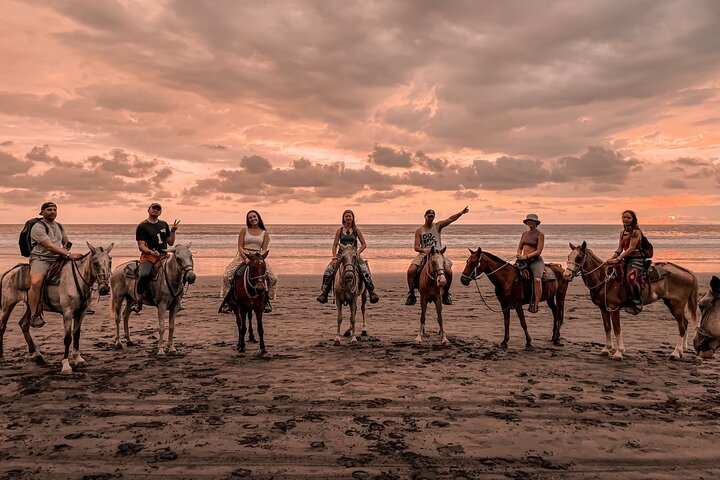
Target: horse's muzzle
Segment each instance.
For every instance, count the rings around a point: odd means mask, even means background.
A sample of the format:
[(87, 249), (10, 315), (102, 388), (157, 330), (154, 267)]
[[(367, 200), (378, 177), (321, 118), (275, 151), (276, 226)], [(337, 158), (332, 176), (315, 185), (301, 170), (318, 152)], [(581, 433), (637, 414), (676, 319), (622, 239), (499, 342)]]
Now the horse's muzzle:
[(464, 274), (463, 274), (460, 279), (461, 284), (465, 286), (467, 286), (470, 284), (471, 278), (468, 276)]
[(99, 295), (103, 296), (107, 296), (110, 292), (110, 288), (108, 284), (101, 284), (103, 285), (99, 285), (98, 290)]
[(563, 277), (564, 279), (569, 281), (572, 280), (573, 276), (573, 274), (572, 270), (568, 269), (565, 269), (563, 273)]
[(196, 280), (196, 273), (195, 275), (194, 271), (189, 271), (186, 278), (188, 284), (194, 284)]

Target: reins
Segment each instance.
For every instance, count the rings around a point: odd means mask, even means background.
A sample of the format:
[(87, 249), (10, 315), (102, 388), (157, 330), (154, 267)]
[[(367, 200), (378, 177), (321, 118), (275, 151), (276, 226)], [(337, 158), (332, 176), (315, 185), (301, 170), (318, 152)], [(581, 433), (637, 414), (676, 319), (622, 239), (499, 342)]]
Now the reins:
[[(171, 296), (173, 304), (183, 292), (183, 288), (186, 282), (187, 273), (193, 269), (193, 265), (191, 264), (184, 267), (183, 266), (181, 271), (182, 275), (179, 284), (178, 289), (176, 294), (170, 282), (169, 276), (167, 271), (170, 260), (166, 259), (163, 263), (162, 268), (165, 281), (167, 287)], [(176, 264), (180, 267), (180, 265), (177, 260), (176, 255), (172, 255)]]
[[(479, 287), (478, 280), (480, 278), (484, 275), (490, 279), (490, 276), (501, 270), (506, 266), (513, 266), (510, 262), (514, 256), (504, 262), (502, 265), (491, 272), (488, 273), (482, 272), (478, 276), (477, 274), (483, 252), (478, 260), (478, 265), (473, 270), (471, 276), (467, 276), (463, 274), (461, 278), (468, 278), (474, 281), (478, 293), (482, 301), (489, 310), (495, 313), (503, 313), (515, 306), (515, 301), (506, 307), (504, 307), (500, 310), (496, 310), (491, 307), (490, 306), (485, 299)], [(518, 279), (517, 274), (515, 279), (502, 293), (503, 297), (513, 288)]]

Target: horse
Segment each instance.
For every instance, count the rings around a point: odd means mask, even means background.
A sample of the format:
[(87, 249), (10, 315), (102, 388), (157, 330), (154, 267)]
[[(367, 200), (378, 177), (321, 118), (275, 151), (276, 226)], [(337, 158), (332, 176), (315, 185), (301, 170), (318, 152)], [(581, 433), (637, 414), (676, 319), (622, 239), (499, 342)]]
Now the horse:
[(693, 342), (693, 346), (697, 354), (704, 359), (712, 359), (715, 351), (720, 347), (720, 307), (717, 302), (720, 297), (720, 278), (713, 276), (710, 282), (710, 289), (700, 300), (698, 304), (702, 313)]
[[(164, 341), (165, 315), (169, 310), (169, 323), (167, 353), (173, 353), (177, 351), (174, 345), (174, 333), (175, 319), (185, 292), (185, 285), (194, 283), (196, 279), (190, 243), (186, 246), (179, 244), (167, 251), (174, 254), (162, 259), (157, 269), (157, 274), (149, 283), (148, 290), (154, 303), (150, 303), (147, 294), (144, 300), (144, 304), (157, 306), (158, 314), (158, 340), (157, 357), (165, 356)], [(124, 333), (127, 346), (131, 346), (135, 344), (130, 335), (129, 328), (130, 307), (134, 301), (136, 278), (134, 265), (138, 261), (130, 261), (116, 267), (112, 274), (110, 281), (112, 291), (110, 304), (115, 317), (116, 328), (115, 349), (121, 349), (122, 345), (120, 341), (120, 322), (122, 317), (124, 324)], [(123, 302), (125, 300), (125, 307), (121, 314)]]
[(240, 354), (245, 352), (245, 342), (246, 326), (250, 324), (250, 341), (254, 343), (254, 337), (252, 333), (251, 321), (253, 312), (255, 313), (258, 334), (260, 339), (260, 355), (268, 354), (264, 340), (264, 332), (262, 320), (267, 292), (267, 280), (265, 260), (270, 252), (266, 251), (263, 255), (257, 252), (246, 255), (248, 263), (239, 267), (240, 276), (234, 275), (232, 285), (227, 298), (228, 304), (235, 315), (238, 328), (238, 337), (237, 350)]
[[(526, 339), (525, 351), (533, 350), (532, 341), (528, 331), (523, 309), (523, 305), (528, 304), (532, 301), (532, 286), (529, 282), (523, 281), (518, 267), (478, 247), (477, 252), (469, 248), (470, 254), (461, 277), (461, 284), (468, 286), (471, 280), (476, 280), (479, 273), (485, 274), (494, 286), (496, 296), (500, 304), (504, 319), (504, 337), (499, 347), (506, 349), (509, 342), (510, 310), (514, 309), (518, 317)], [(554, 263), (545, 265), (555, 274), (556, 280), (552, 282), (542, 278), (542, 290), (541, 301), (545, 301), (553, 314), (553, 328), (551, 340), (555, 346), (561, 346), (561, 328), (564, 322), (564, 313), (565, 299), (569, 283), (562, 278), (562, 268)]]
[(350, 343), (354, 345), (358, 342), (355, 332), (355, 321), (357, 309), (357, 298), (361, 297), (361, 309), (363, 321), (362, 331), (363, 335), (367, 335), (365, 320), (365, 311), (368, 294), (364, 282), (361, 282), (358, 265), (359, 259), (357, 251), (354, 245), (347, 245), (339, 244), (339, 251), (340, 256), (333, 283), (335, 302), (337, 310), (337, 332), (333, 344), (337, 346), (341, 344), (340, 335), (342, 320), (342, 306), (347, 305), (350, 309), (350, 326), (345, 335), (350, 337)]
[[(563, 276), (569, 280), (579, 275), (589, 289), (592, 302), (599, 308), (602, 316), (606, 339), (601, 355), (609, 355), (614, 348), (611, 335), (611, 330), (615, 333), (616, 349), (612, 356), (613, 360), (622, 360), (625, 351), (620, 322), (620, 308), (626, 306), (629, 290), (623, 279), (617, 277), (617, 269), (608, 265), (591, 251), (584, 240), (580, 246), (569, 245), (571, 250)], [(663, 262), (660, 266), (665, 275), (643, 287), (641, 296), (644, 304), (649, 304), (662, 299), (678, 324), (679, 338), (670, 358), (676, 360), (681, 358), (687, 345), (687, 330), (688, 322), (686, 312), (696, 321), (697, 315), (697, 307), (698, 287), (697, 280), (692, 272), (675, 264)]]
[(447, 277), (444, 269), (445, 263), (444, 254), (447, 247), (445, 247), (441, 250), (437, 250), (432, 246), (430, 252), (426, 258), (426, 262), (420, 273), (419, 282), (419, 287), (421, 311), (419, 332), (415, 339), (415, 344), (422, 344), (422, 337), (426, 335), (425, 326), (427, 307), (429, 302), (433, 302), (436, 307), (438, 326), (439, 324), (439, 334), (442, 345), (449, 345), (449, 341), (444, 331), (442, 316), (442, 293), (443, 289), (447, 283)]
[[(86, 242), (90, 251), (76, 260), (64, 260), (59, 275), (59, 285), (47, 285), (44, 297), (44, 310), (62, 314), (64, 327), (64, 352), (61, 373), (70, 376), (73, 372), (69, 359), (70, 347), (72, 342), (72, 359), (76, 368), (86, 363), (80, 352), (79, 346), (82, 322), (91, 298), (92, 285), (97, 282), (99, 295), (108, 295), (110, 288), (108, 282), (111, 269), (111, 258), (109, 254), (114, 245), (96, 247)], [(20, 285), (20, 277), (26, 274), (23, 269), (28, 268), (27, 264), (19, 264), (3, 274), (0, 285), (0, 359), (3, 355), (3, 338), (8, 319), (16, 305), (21, 301), (25, 303), (26, 309), (19, 323), (28, 347), (28, 357), (41, 365), (46, 365), (45, 359), (36, 346), (30, 334), (30, 311), (28, 303), (28, 285)]]

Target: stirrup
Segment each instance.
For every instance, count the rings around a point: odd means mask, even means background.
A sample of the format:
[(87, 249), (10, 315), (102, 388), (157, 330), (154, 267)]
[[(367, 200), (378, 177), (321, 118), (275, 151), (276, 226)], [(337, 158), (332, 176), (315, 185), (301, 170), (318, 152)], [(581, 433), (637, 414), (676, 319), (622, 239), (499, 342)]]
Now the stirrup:
[(139, 314), (141, 311), (143, 306), (142, 301), (138, 300), (136, 300), (130, 308), (131, 311), (137, 314)]
[(319, 303), (324, 304), (328, 302), (328, 295), (323, 292), (316, 299)]
[(378, 302), (379, 300), (379, 296), (374, 291), (370, 291), (369, 296), (369, 300), (371, 304), (374, 304)]
[(445, 305), (453, 305), (452, 296), (449, 291), (443, 295), (442, 296), (442, 303)]
[(270, 302), (270, 300), (267, 300), (264, 305), (264, 313), (271, 313), (273, 310), (273, 308)]
[(30, 322), (30, 326), (34, 328), (42, 328), (46, 323), (41, 313), (37, 313), (31, 317)]
[(405, 304), (407, 306), (411, 306), (416, 304), (417, 300), (415, 295), (414, 292), (410, 292), (407, 297)]

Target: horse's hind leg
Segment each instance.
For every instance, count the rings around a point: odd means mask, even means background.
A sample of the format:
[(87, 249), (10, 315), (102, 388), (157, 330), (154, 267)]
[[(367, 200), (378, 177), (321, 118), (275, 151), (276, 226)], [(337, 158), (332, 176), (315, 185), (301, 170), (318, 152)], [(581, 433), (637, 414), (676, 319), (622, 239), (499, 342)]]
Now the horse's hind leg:
[(509, 340), (510, 320), (510, 313), (509, 308), (503, 308), (504, 335), (503, 340), (500, 345), (500, 348), (507, 349)]
[(165, 321), (166, 305), (161, 303), (157, 305), (158, 313), (158, 338), (157, 357), (165, 357), (164, 341), (165, 325)]
[(131, 315), (131, 308), (133, 300), (128, 298), (125, 305), (123, 312), (123, 317), (124, 333), (126, 341), (126, 346), (135, 346), (135, 341), (131, 337), (129, 329), (129, 319)]
[(442, 345), (449, 345), (449, 341), (446, 336), (444, 329), (442, 315), (442, 305), (441, 298), (440, 295), (435, 302), (437, 315), (437, 319), (439, 327), (439, 334), (441, 341)]
[(603, 326), (605, 334), (605, 345), (599, 354), (602, 356), (608, 356), (613, 349), (612, 335), (611, 334), (612, 328), (609, 311), (601, 307), (600, 310), (603, 322)]
[(342, 304), (340, 300), (336, 298), (337, 316), (337, 329), (336, 336), (334, 340), (334, 345), (338, 346), (341, 344), (340, 331), (342, 320)]
[(62, 365), (61, 374), (66, 375), (71, 375), (73, 372), (69, 360), (69, 355), (73, 337), (73, 313), (67, 309), (63, 314), (64, 336), (64, 353), (62, 361)]
[(558, 316), (558, 309), (553, 296), (549, 296), (547, 299), (547, 303), (552, 313), (553, 319), (553, 329), (551, 341), (552, 341), (554, 345), (559, 346), (560, 344), (560, 326)]
[(72, 356), (74, 363), (76, 367), (84, 365), (86, 363), (85, 359), (81, 356), (79, 347), (80, 343), (81, 327), (83, 319), (83, 314), (79, 317), (74, 319), (73, 334), (73, 345)]
[(425, 333), (425, 325), (427, 306), (428, 301), (426, 297), (421, 296), (421, 310), (419, 330), (418, 334), (415, 339), (415, 344), (422, 344), (422, 338)]
[(522, 307), (522, 305), (516, 305), (515, 309), (520, 321), (520, 324), (523, 330), (525, 335), (526, 343), (525, 350), (530, 351), (534, 349), (531, 342), (531, 338), (528, 331), (527, 324)]
[(620, 314), (619, 310), (615, 310), (610, 312), (610, 316), (612, 323), (613, 330), (615, 335), (617, 349), (611, 358), (614, 360), (622, 360), (625, 349), (622, 334), (620, 322)]
[(4, 352), (3, 341), (4, 343), (4, 334), (6, 330), (8, 320), (17, 303), (9, 304), (4, 306), (0, 305), (0, 307), (2, 314), (0, 317), (0, 358), (3, 358)]
[(179, 304), (171, 308), (169, 315), (168, 338), (168, 342), (167, 353), (177, 353), (177, 350), (174, 345), (174, 338), (175, 320), (179, 306)]
[(264, 331), (263, 327), (262, 318), (264, 306), (261, 306), (255, 313), (257, 329), (259, 339), (260, 355), (264, 355), (267, 354), (266, 346), (264, 340)]
[(257, 341), (254, 334), (252, 323), (252, 310), (248, 311), (247, 319), (248, 339), (248, 343), (257, 343)]
[[(114, 348), (118, 349), (122, 349), (122, 345), (120, 341), (120, 333), (121, 313), (122, 309), (123, 297), (118, 295), (116, 299), (116, 296), (114, 291), (112, 295), (111, 294), (112, 309), (116, 326), (116, 333), (114, 341)], [(118, 289), (117, 285), (115, 288)]]
[(27, 359), (35, 361), (39, 365), (45, 366), (46, 362), (43, 356), (36, 346), (30, 334), (30, 310), (27, 306), (25, 311), (19, 322), (19, 324), (28, 348)]
[(688, 321), (685, 315), (684, 310), (685, 310), (684, 306), (678, 306), (666, 299), (664, 299), (664, 303), (668, 308), (678, 324), (679, 337), (675, 348), (669, 357), (673, 360), (677, 360), (681, 359), (683, 355), (688, 333), (687, 329), (688, 325)]

